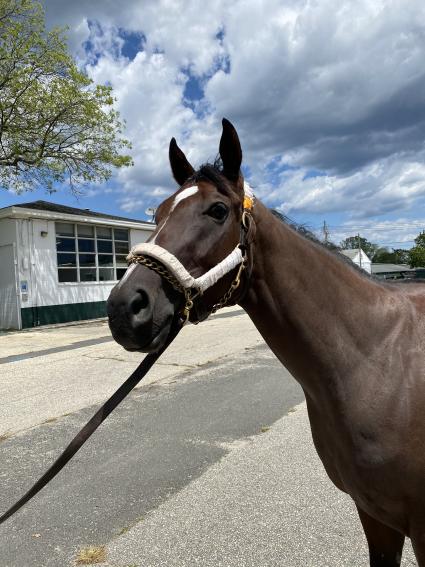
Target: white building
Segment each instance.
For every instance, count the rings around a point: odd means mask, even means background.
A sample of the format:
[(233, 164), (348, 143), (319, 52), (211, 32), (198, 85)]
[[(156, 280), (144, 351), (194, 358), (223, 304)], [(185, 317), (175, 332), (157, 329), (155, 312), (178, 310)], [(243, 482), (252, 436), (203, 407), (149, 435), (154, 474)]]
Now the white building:
[(340, 252), (347, 257), (354, 263), (364, 270), (371, 275), (371, 269), (372, 263), (368, 256), (367, 256), (363, 250), (355, 249), (349, 249), (345, 250), (341, 250)]
[(19, 329), (48, 324), (102, 317), (106, 315), (105, 304), (111, 290), (126, 270), (126, 256), (132, 246), (147, 239), (156, 226), (150, 223), (54, 204), (42, 200), (0, 209), (0, 329)]

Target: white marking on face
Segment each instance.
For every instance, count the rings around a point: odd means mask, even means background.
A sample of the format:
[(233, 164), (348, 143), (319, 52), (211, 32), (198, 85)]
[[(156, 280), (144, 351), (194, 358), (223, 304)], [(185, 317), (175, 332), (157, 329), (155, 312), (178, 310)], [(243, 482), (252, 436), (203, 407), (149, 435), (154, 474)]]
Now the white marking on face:
[(150, 242), (154, 244), (157, 237), (164, 227), (177, 205), (185, 199), (197, 193), (199, 189), (197, 185), (195, 185), (185, 189), (177, 194), (174, 200), (169, 213), (167, 217), (159, 229), (157, 233), (154, 238)]
[(176, 195), (173, 204), (171, 208), (170, 213), (171, 214), (178, 204), (185, 199), (197, 193), (199, 189), (198, 186), (194, 185), (185, 189)]

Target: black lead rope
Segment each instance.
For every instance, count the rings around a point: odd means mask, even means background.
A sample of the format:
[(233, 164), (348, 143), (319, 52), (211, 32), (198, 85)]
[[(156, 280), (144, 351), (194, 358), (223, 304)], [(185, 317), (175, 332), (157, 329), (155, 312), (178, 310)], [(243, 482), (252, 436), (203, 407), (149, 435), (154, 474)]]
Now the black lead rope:
[(28, 492), (11, 507), (0, 517), (0, 524), (2, 524), (37, 494), (48, 482), (54, 478), (71, 459), (108, 416), (143, 378), (161, 355), (168, 347), (178, 334), (185, 322), (178, 317), (172, 328), (165, 344), (158, 352), (149, 354), (144, 359), (132, 374), (104, 404), (78, 433), (52, 465), (36, 483), (32, 486)]

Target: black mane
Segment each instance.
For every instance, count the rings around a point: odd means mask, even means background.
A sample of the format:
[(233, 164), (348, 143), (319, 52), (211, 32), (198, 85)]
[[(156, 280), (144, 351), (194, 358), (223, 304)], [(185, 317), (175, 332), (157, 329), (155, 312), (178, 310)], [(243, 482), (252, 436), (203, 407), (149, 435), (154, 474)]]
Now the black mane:
[(211, 183), (215, 185), (220, 192), (227, 194), (228, 192), (227, 181), (223, 174), (223, 168), (221, 159), (217, 158), (213, 163), (205, 163), (187, 180), (195, 183), (201, 181), (206, 181)]

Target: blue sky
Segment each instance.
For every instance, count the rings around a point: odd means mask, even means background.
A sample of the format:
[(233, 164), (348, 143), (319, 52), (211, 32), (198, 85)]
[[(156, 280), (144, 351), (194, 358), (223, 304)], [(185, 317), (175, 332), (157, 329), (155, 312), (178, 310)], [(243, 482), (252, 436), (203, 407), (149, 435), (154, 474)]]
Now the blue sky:
[(40, 191), (17, 196), (5, 191), (0, 192), (0, 206), (40, 199), (136, 218), (146, 218), (145, 209), (157, 205), (175, 189), (167, 161), (169, 139), (174, 135), (194, 166), (216, 157), (222, 116), (232, 121), (238, 130), (244, 153), (244, 172), (260, 199), (319, 232), (325, 219), (334, 242), (358, 232), (375, 242), (392, 247), (408, 247), (425, 225), (425, 75), (422, 64), (425, 59), (425, 6), (422, 0), (324, 0), (315, 3), (304, 0), (235, 0), (231, 5), (223, 0), (200, 4), (199, 0), (127, 0), (125, 5), (106, 0), (90, 3), (83, 1), (45, 0), (47, 25), (68, 26), (69, 46), (78, 62), (95, 82), (112, 84), (121, 116), (127, 121), (126, 135), (133, 143), (134, 168), (116, 173), (106, 185), (90, 187), (77, 199), (62, 189), (50, 196)]

